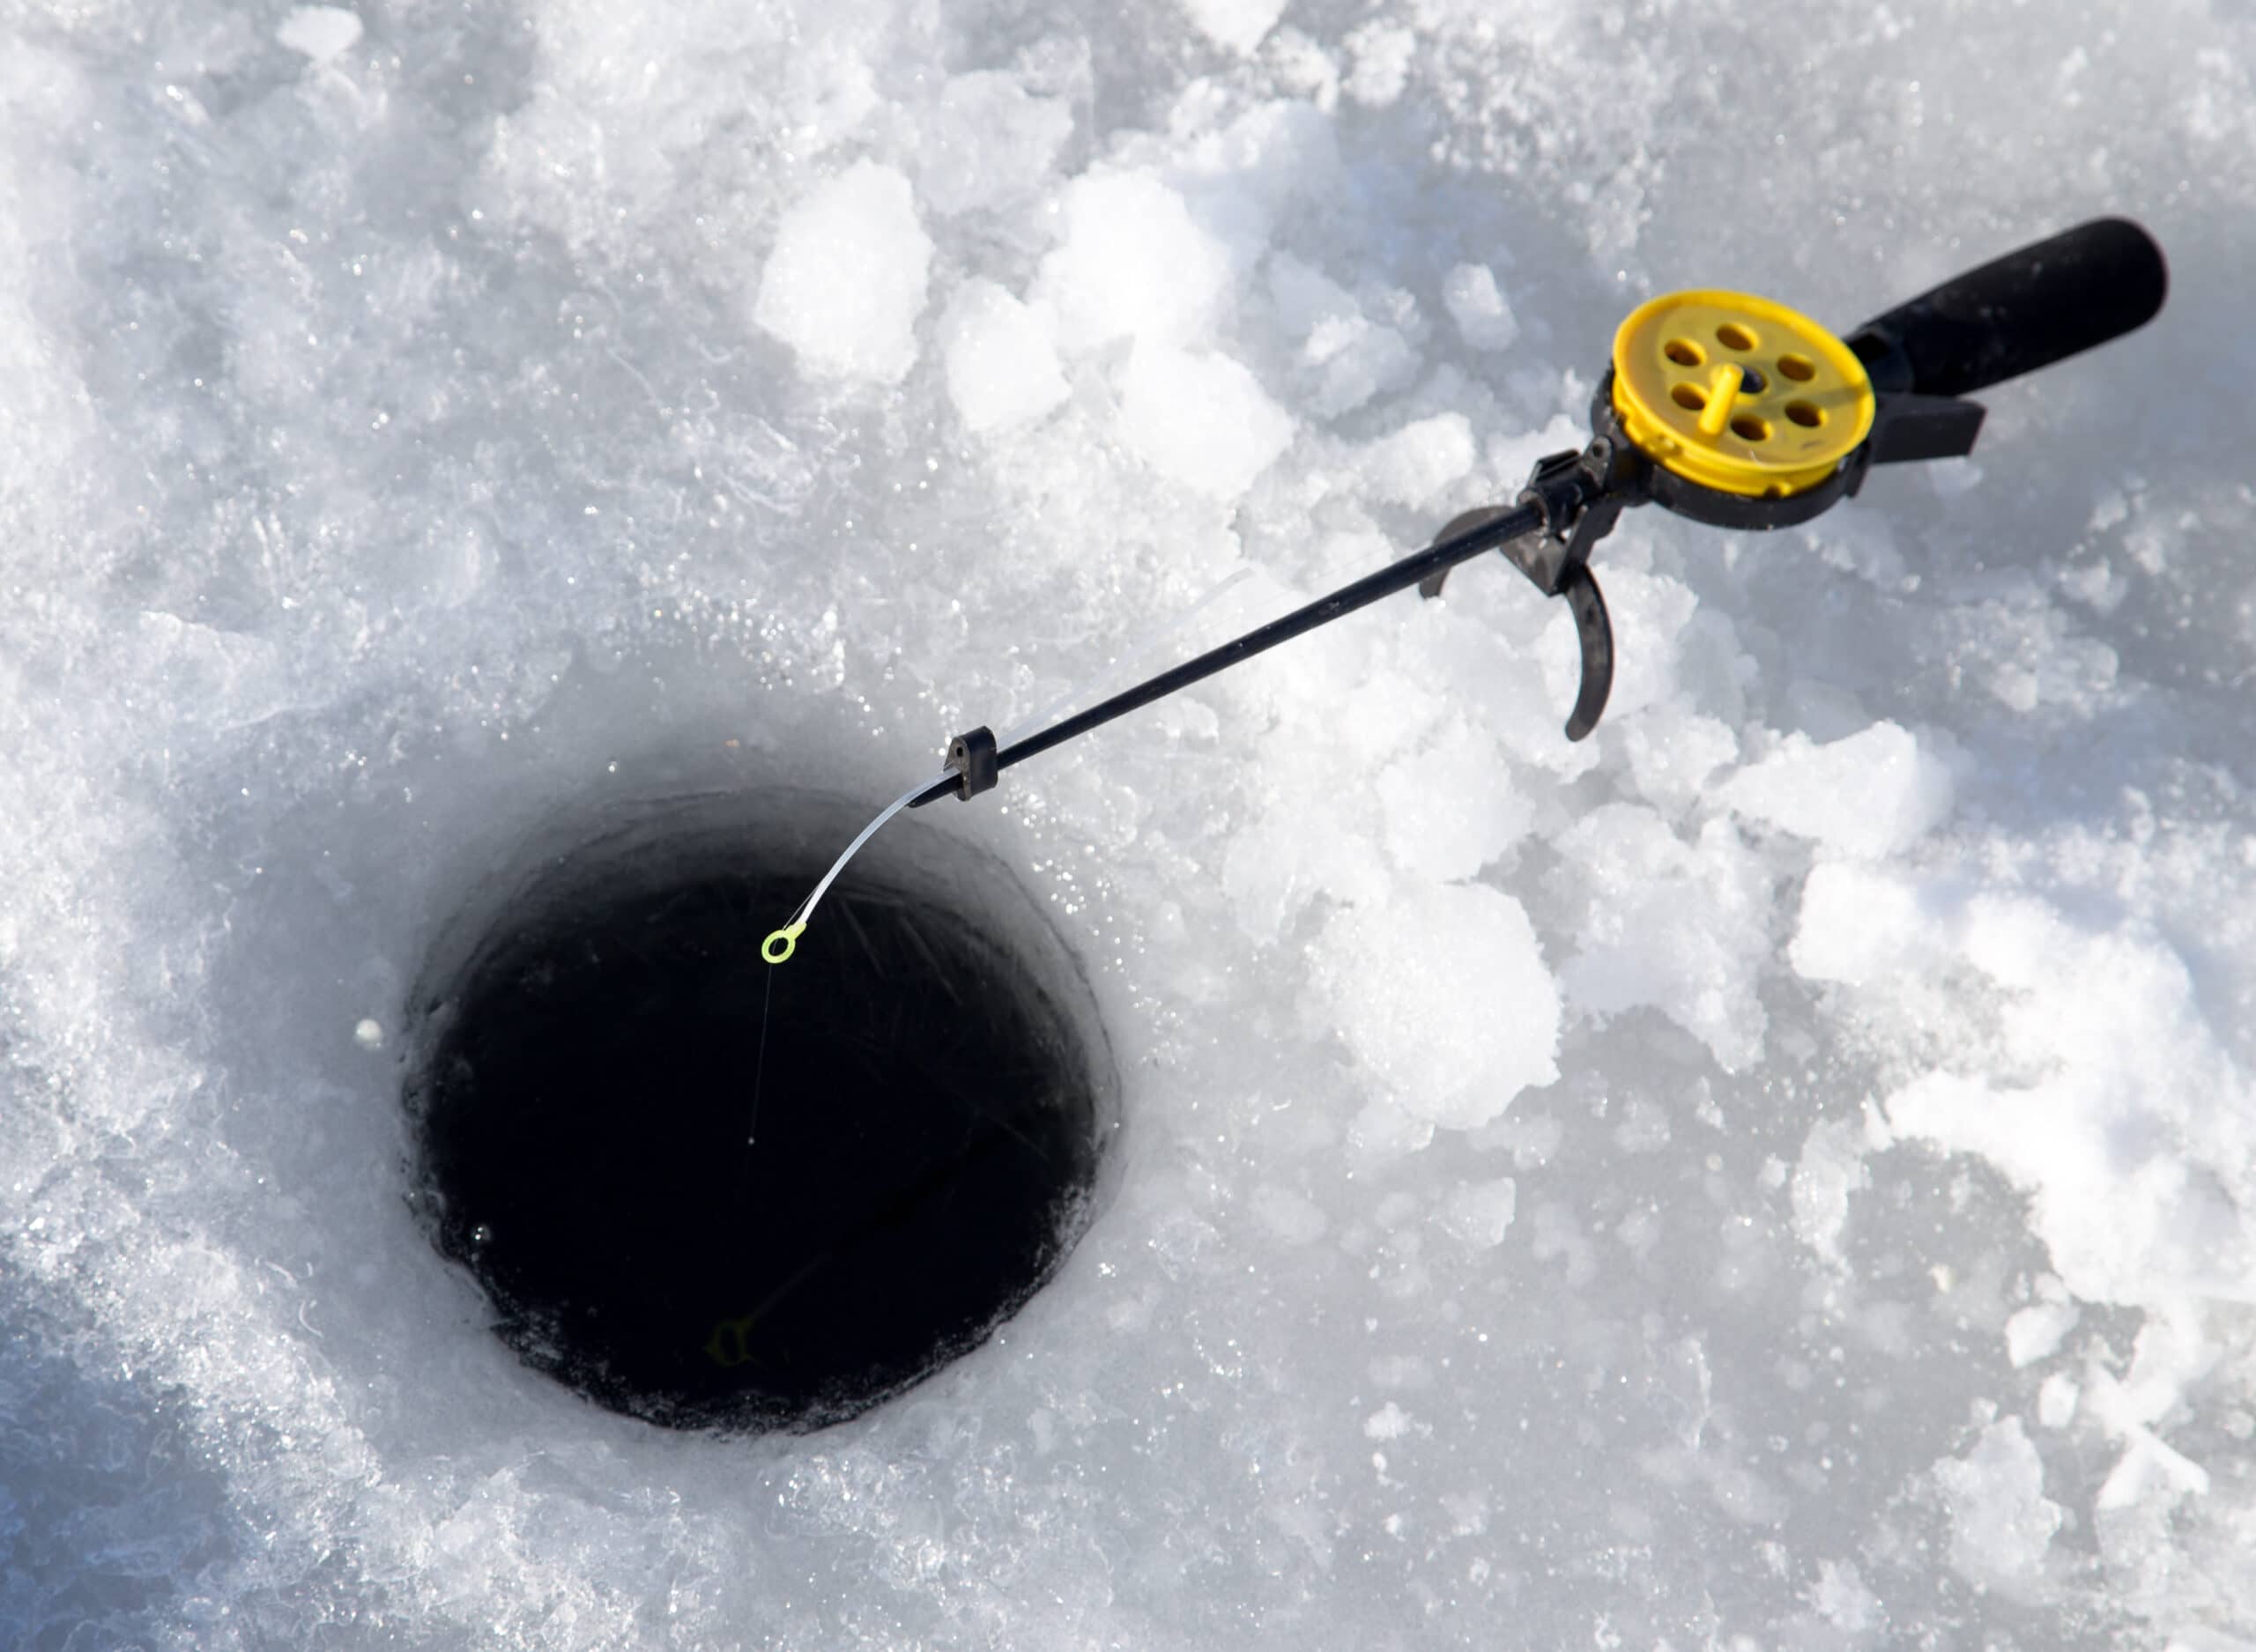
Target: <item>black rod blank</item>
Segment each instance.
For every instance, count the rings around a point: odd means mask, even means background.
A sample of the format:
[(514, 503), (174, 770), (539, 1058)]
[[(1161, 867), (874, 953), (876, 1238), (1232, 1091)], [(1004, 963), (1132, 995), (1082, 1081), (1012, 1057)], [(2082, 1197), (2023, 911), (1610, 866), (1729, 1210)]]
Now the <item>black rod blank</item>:
[[(1396, 562), (1254, 630), (1169, 670), (999, 751), (995, 760), (998, 772), (1051, 748), (1433, 575), (1544, 527), (1546, 519), (1539, 505), (1524, 504)], [(960, 779), (952, 775), (936, 782), (910, 801), (912, 809), (960, 792)]]

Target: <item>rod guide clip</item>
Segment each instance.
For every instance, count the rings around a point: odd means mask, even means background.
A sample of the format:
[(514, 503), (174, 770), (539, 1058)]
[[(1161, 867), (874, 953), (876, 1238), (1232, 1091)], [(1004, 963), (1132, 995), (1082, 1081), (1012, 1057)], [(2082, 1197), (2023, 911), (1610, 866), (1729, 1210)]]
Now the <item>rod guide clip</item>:
[(998, 743), (991, 729), (983, 725), (954, 737), (948, 746), (944, 767), (960, 776), (956, 796), (965, 801), (996, 786), (998, 781)]

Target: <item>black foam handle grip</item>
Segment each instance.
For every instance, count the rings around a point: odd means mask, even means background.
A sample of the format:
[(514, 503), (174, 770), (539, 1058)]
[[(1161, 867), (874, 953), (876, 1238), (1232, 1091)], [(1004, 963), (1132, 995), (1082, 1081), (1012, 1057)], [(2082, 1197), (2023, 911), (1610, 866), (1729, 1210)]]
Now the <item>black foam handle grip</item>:
[(2132, 331), (2158, 314), (2167, 292), (2167, 270), (2160, 248), (2142, 228), (2125, 219), (2100, 218), (1969, 270), (1865, 324), (1845, 340), (1866, 364), (1876, 389), (1947, 396), (1962, 395), (2035, 370)]

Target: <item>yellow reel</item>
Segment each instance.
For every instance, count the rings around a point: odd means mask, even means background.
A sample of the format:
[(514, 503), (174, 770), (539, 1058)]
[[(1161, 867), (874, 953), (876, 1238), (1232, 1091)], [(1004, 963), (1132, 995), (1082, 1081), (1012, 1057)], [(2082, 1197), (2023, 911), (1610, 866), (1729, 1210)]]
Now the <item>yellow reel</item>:
[(1695, 290), (1659, 296), (1634, 310), (1618, 329), (1614, 345), (1613, 404), (1626, 436), (1646, 457), (1681, 478), (1720, 492), (1753, 498), (1785, 498), (1820, 485), (1865, 439), (1874, 423), (1875, 396), (1861, 360), (1829, 331), (1794, 310), (1757, 296), (1723, 290)]

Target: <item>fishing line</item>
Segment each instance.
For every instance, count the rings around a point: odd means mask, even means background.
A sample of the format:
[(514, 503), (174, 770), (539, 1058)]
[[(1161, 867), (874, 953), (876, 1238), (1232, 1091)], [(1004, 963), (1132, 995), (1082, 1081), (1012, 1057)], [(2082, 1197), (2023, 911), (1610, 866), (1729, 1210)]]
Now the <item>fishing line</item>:
[(748, 1149), (756, 1145), (756, 1133), (762, 1083), (764, 1079), (764, 1063), (775, 978), (772, 969), (766, 981), (755, 1067), (755, 1076), (747, 1128), (746, 1145)]
[(761, 943), (761, 955), (769, 965), (778, 965), (790, 958), (819, 902), (854, 856), (883, 826), (934, 782), (918, 782), (879, 813), (839, 856), (807, 898), (784, 926), (770, 933)]
[[(1148, 632), (1132, 646), (1019, 724), (1011, 736), (1013, 742), (1028, 731), (1046, 726), (1066, 707), (1085, 701), (1095, 691), (1178, 635), (1211, 606), (1251, 575), (1250, 567), (1240, 567), (1210, 588), (1193, 604), (1163, 626)], [(771, 967), (789, 959), (822, 898), (852, 858), (891, 819), (936, 784), (949, 782), (946, 773), (936, 780), (918, 782), (878, 814), (847, 847), (784, 926), (770, 933), (762, 942), (760, 954)], [(763, 1009), (762, 1051), (764, 1055), (766, 1012)]]

